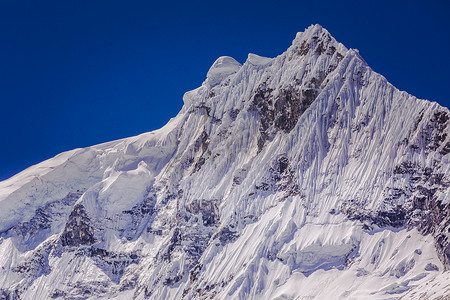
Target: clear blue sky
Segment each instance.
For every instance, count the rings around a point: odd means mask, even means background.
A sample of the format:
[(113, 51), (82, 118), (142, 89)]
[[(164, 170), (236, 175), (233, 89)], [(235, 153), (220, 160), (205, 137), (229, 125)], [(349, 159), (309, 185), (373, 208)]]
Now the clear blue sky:
[(327, 28), (334, 37), (348, 47), (359, 49), (362, 56), (374, 70), (384, 75), (392, 84), (418, 97), (433, 100), (449, 108), (450, 38), (450, 1), (388, 1), (384, 0), (372, 1), (255, 1), (251, 2), (233, 1), (30, 1), (14, 0), (0, 3), (0, 181), (30, 166), (64, 151), (139, 134), (161, 127), (181, 109), (183, 92), (197, 87), (202, 83), (210, 66), (218, 56), (229, 55), (243, 63), (249, 52), (272, 58), (286, 50), (298, 31), (302, 31), (311, 24), (318, 23)]

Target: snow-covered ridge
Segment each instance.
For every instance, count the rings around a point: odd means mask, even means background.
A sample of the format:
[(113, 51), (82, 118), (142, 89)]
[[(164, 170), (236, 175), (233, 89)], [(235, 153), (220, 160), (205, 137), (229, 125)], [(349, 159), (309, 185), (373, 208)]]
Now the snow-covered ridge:
[(241, 64), (231, 57), (227, 56), (222, 56), (217, 59), (214, 63), (209, 70), (207, 74), (207, 82), (210, 87), (213, 87), (222, 82), (222, 80), (237, 72), (241, 68)]
[(448, 126), (450, 113), (447, 109), (399, 91), (371, 69), (356, 51), (339, 44), (321, 25), (313, 25), (297, 36), (286, 52), (272, 59), (250, 54), (243, 66), (230, 57), (221, 57), (212, 65), (202, 86), (184, 95), (184, 105), (179, 114), (160, 130), (121, 140), (68, 152), (33, 167), (0, 184), (0, 265), (0, 297), (30, 299), (201, 299), (209, 297), (220, 299), (293, 299), (303, 297), (321, 299), (389, 299), (402, 296), (413, 300), (420, 292), (430, 299), (449, 294), (448, 268), (449, 262), (449, 168), (450, 138)]

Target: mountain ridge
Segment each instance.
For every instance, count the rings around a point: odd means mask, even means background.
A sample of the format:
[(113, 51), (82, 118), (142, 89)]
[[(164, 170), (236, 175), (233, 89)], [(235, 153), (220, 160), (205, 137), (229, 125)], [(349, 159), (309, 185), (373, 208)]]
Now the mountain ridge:
[[(184, 94), (181, 112), (160, 130), (125, 139), (63, 153), (0, 184), (0, 248), (4, 256), (2, 267), (10, 270), (1, 275), (2, 291), (8, 297), (77, 299), (110, 297), (125, 298), (259, 298), (332, 297), (346, 299), (386, 299), (395, 296), (414, 297), (415, 287), (434, 281), (445, 284), (436, 294), (448, 292), (447, 271), (450, 254), (448, 239), (449, 147), (448, 109), (399, 91), (371, 69), (356, 50), (346, 48), (319, 25), (313, 25), (297, 36), (286, 52), (272, 59), (251, 54), (242, 66), (233, 59), (221, 57), (212, 66), (202, 86)], [(28, 181), (21, 188), (16, 181)], [(432, 297), (433, 288), (426, 296)]]

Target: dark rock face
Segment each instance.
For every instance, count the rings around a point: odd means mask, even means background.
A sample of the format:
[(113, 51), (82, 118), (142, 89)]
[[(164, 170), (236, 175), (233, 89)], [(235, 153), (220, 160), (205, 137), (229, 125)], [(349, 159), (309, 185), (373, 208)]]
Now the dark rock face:
[(32, 235), (37, 233), (38, 231), (48, 229), (51, 227), (51, 221), (52, 217), (50, 211), (45, 208), (39, 208), (35, 211), (35, 215), (30, 221), (21, 223), (14, 228), (16, 232), (23, 236)]
[(216, 224), (217, 223), (219, 219), (219, 215), (218, 200), (202, 200), (200, 201), (196, 200), (191, 202), (187, 208), (187, 211), (193, 214), (198, 214), (200, 213), (202, 217), (203, 225), (207, 226), (211, 226)]
[(53, 290), (50, 295), (51, 299), (56, 299), (60, 298), (70, 300), (82, 300), (96, 298), (100, 295), (104, 294), (108, 291), (109, 285), (104, 282), (95, 281), (88, 284), (79, 282), (70, 286), (70, 291), (64, 291), (57, 289)]
[(156, 202), (156, 194), (152, 192), (148, 195), (144, 201), (136, 205), (130, 210), (123, 211), (124, 214), (131, 216), (131, 226), (128, 227), (127, 230), (121, 230), (121, 236), (127, 237), (127, 240), (135, 240), (147, 227), (147, 231), (151, 232), (151, 224), (158, 210), (155, 208)]
[(59, 200), (55, 200), (36, 210), (34, 216), (28, 221), (19, 223), (15, 226), (4, 232), (0, 233), (0, 237), (9, 238), (11, 237), (18, 242), (17, 247), (26, 251), (30, 251), (26, 258), (16, 265), (11, 267), (11, 271), (24, 279), (20, 283), (10, 290), (0, 290), (0, 299), (22, 299), (20, 295), (39, 277), (50, 273), (49, 257), (51, 252), (61, 246), (53, 240), (44, 241), (50, 236), (52, 227), (64, 226), (64, 222), (68, 218), (71, 209), (73, 205), (83, 193), (83, 190), (78, 190)]
[(23, 275), (25, 274), (36, 278), (42, 275), (49, 274), (51, 270), (50, 269), (48, 259), (49, 253), (51, 249), (51, 245), (47, 245), (47, 247), (40, 248), (33, 251), (33, 256), (29, 259), (26, 260), (17, 266), (13, 267), (12, 271)]
[[(448, 125), (449, 118), (448, 114), (444, 111), (440, 111), (435, 113), (433, 117), (430, 121), (427, 127), (428, 131), (431, 131), (431, 134), (426, 139), (428, 144), (426, 148), (432, 151), (436, 151), (446, 139), (448, 133), (445, 133), (445, 130)], [(448, 147), (444, 147), (440, 152), (444, 155), (449, 152), (446, 151)]]
[[(202, 102), (197, 105), (193, 106), (190, 111), (190, 113), (194, 113), (207, 116), (208, 118), (210, 115), (211, 108), (207, 106), (205, 102)], [(214, 93), (213, 91), (211, 95), (210, 93), (210, 97), (214, 97)]]
[(272, 174), (272, 178), (276, 181), (275, 187), (277, 191), (283, 191), (283, 199), (284, 199), (290, 196), (295, 196), (300, 194), (300, 190), (298, 186), (294, 175), (294, 171), (292, 170), (290, 162), (286, 156), (280, 156), (275, 162), (273, 166), (270, 170)]
[(51, 298), (54, 299), (61, 297), (63, 297), (67, 294), (65, 292), (58, 289), (57, 289), (53, 291), (51, 295)]
[(442, 203), (442, 192), (445, 192), (450, 185), (450, 179), (445, 175), (446, 171), (440, 169), (440, 160), (442, 156), (450, 153), (450, 141), (447, 141), (447, 134), (450, 117), (447, 111), (441, 110), (434, 113), (430, 117), (426, 117), (424, 111), (420, 112), (408, 138), (406, 138), (400, 143), (408, 147), (408, 151), (419, 152), (433, 157), (433, 166), (424, 166), (416, 162), (404, 161), (393, 168), (391, 177), (395, 187), (386, 187), (384, 203), (389, 210), (381, 210), (369, 212), (358, 207), (357, 202), (353, 200), (345, 201), (341, 207), (341, 211), (345, 213), (350, 219), (354, 219), (377, 225), (381, 227), (417, 227), (422, 234), (432, 234), (435, 239), (437, 252), (446, 267), (450, 267), (450, 203)]
[(14, 291), (12, 292), (8, 290), (2, 289), (0, 289), (0, 300), (13, 300), (20, 299), (16, 293)]
[(256, 109), (259, 113), (261, 117), (261, 124), (259, 130), (260, 134), (258, 138), (258, 151), (261, 151), (265, 143), (269, 139), (269, 135), (268, 131), (269, 127), (273, 124), (274, 118), (274, 112), (271, 108), (272, 103), (271, 98), (272, 90), (267, 88), (266, 85), (261, 85), (255, 92), (252, 105), (253, 104)]
[(270, 176), (263, 178), (261, 183), (255, 186), (256, 191), (280, 192), (284, 193), (281, 200), (283, 200), (290, 196), (295, 196), (300, 194), (300, 190), (295, 179), (294, 173), (291, 167), (288, 159), (284, 154), (273, 161), (269, 169)]
[[(118, 253), (99, 248), (92, 247), (87, 250), (82, 250), (82, 254), (91, 257), (95, 261), (96, 265), (102, 269), (110, 278), (114, 283), (119, 283), (121, 278), (124, 273), (125, 268), (132, 264), (138, 264), (140, 260), (141, 256), (139, 252), (135, 251), (128, 253)], [(130, 288), (134, 287), (131, 284)]]
[(231, 111), (230, 109), (229, 115), (232, 120), (235, 120), (237, 117), (240, 111), (239, 109), (232, 109)]
[(201, 149), (203, 154), (207, 149), (209, 144), (209, 137), (206, 131), (202, 131), (202, 132), (195, 142), (194, 147), (194, 151), (196, 152), (200, 150)]
[[(450, 152), (450, 141), (445, 142), (448, 134), (446, 133), (450, 118), (447, 112), (442, 110), (437, 112), (429, 119), (424, 118), (424, 112), (420, 113), (415, 124), (413, 131), (418, 133), (413, 140), (404, 139), (410, 148), (416, 151), (420, 151), (420, 149), (424, 149), (427, 155), (428, 154), (435, 152), (445, 155)], [(420, 132), (418, 130), (420, 126)]]
[(225, 226), (216, 233), (213, 237), (215, 240), (217, 237), (223, 246), (227, 244), (235, 241), (238, 237), (238, 236), (235, 231), (229, 230), (231, 229), (227, 226)]
[(176, 247), (181, 245), (181, 232), (179, 228), (177, 228), (179, 227), (175, 228), (169, 243), (169, 245), (166, 252), (162, 255), (162, 259), (170, 262), (172, 253)]
[(276, 128), (288, 133), (294, 128), (299, 118), (304, 112), (312, 103), (316, 98), (318, 94), (317, 90), (311, 89), (306, 89), (299, 92), (294, 90), (293, 88), (288, 88), (290, 89), (280, 90), (279, 93), (278, 98), (274, 106), (274, 112), (276, 116), (274, 124)]
[[(402, 188), (386, 188), (386, 197), (383, 201), (390, 210), (381, 210), (369, 212), (359, 207), (355, 201), (347, 201), (342, 204), (341, 211), (347, 215), (351, 220), (359, 220), (367, 223), (374, 224), (380, 227), (417, 227), (422, 234), (432, 234), (435, 239), (437, 251), (443, 263), (448, 267), (450, 264), (450, 203), (443, 204), (438, 197), (440, 191), (445, 191), (450, 185), (450, 181), (438, 167), (434, 169), (427, 167), (423, 167), (416, 163), (405, 161), (394, 167), (392, 177), (394, 182), (402, 180), (405, 182)], [(397, 203), (400, 199), (406, 200), (402, 206)], [(447, 121), (446, 117), (440, 116), (437, 120), (441, 119)], [(429, 143), (427, 150), (433, 144)], [(439, 147), (434, 150), (439, 151)]]
[(410, 190), (408, 206), (404, 210), (405, 223), (409, 226), (417, 226), (420, 231), (424, 234), (431, 234), (435, 237), (436, 247), (441, 258), (445, 265), (450, 266), (450, 203), (444, 204), (438, 199), (439, 191), (443, 191), (449, 187), (450, 183), (445, 174), (440, 172), (439, 168), (433, 169), (427, 167), (423, 168), (416, 164), (405, 162), (398, 166), (394, 170), (394, 176), (408, 176), (410, 179), (410, 185), (400, 192), (407, 194)]
[(47, 240), (35, 249), (30, 251), (26, 257), (19, 263), (11, 267), (11, 271), (23, 279), (18, 284), (13, 286), (8, 290), (0, 290), (0, 299), (22, 299), (21, 294), (37, 279), (42, 276), (48, 275), (52, 271), (49, 262), (50, 253), (59, 246), (55, 244), (55, 240)]
[(203, 267), (203, 264), (200, 264), (200, 263), (196, 265), (195, 266), (194, 268), (190, 270), (189, 277), (191, 282), (195, 282), (197, 279), (197, 278)]
[[(174, 221), (176, 226), (172, 231), (168, 245), (155, 257), (155, 263), (160, 263), (171, 264), (175, 257), (183, 254), (185, 262), (183, 269), (173, 268), (161, 278), (161, 284), (168, 286), (172, 286), (183, 280), (186, 276), (191, 283), (196, 281), (203, 267), (199, 261), (204, 252), (211, 243), (215, 243), (217, 247), (236, 240), (237, 236), (227, 225), (219, 229), (219, 222), (220, 218), (219, 211), (219, 206), (220, 200), (217, 199), (203, 200), (195, 200), (183, 206), (180, 206), (177, 212), (177, 216)], [(145, 287), (147, 297), (151, 295), (154, 288), (159, 282), (154, 282)], [(182, 197), (182, 194), (178, 196)]]
[[(191, 291), (191, 287), (189, 287), (183, 291), (183, 298), (185, 298), (190, 291), (194, 299), (215, 299), (216, 294), (217, 295), (221, 288), (223, 288), (229, 284), (234, 277), (235, 276), (231, 275), (229, 277), (220, 281), (216, 282), (212, 282), (202, 283), (199, 287), (194, 290)], [(201, 264), (198, 268), (202, 268)]]
[[(370, 212), (360, 208), (356, 206), (354, 201), (347, 201), (341, 205), (340, 211), (345, 214), (352, 220), (357, 220), (363, 222), (367, 222), (374, 225), (381, 227), (390, 227), (397, 228), (401, 227), (406, 226), (407, 216), (407, 212), (401, 206), (397, 206), (392, 208), (388, 211), (378, 211)], [(366, 225), (365, 225), (365, 229), (372, 229)]]
[(71, 246), (90, 245), (96, 242), (94, 235), (94, 229), (90, 225), (90, 220), (86, 213), (83, 205), (77, 204), (70, 215), (65, 228), (61, 236), (61, 242), (63, 246)]
[(430, 263), (429, 263), (425, 266), (425, 270), (428, 271), (439, 271), (439, 267), (434, 264)]
[(436, 245), (437, 250), (440, 257), (443, 262), (448, 268), (450, 265), (450, 207), (449, 203), (445, 204), (445, 205), (433, 198), (425, 200), (424, 207), (426, 212), (423, 216), (423, 221), (419, 225), (419, 230), (425, 234), (430, 233), (435, 237)]
[(312, 103), (316, 98), (319, 92), (314, 88), (297, 89), (291, 86), (287, 88), (278, 90), (277, 96), (274, 97), (274, 91), (263, 84), (257, 88), (253, 97), (252, 106), (259, 112), (261, 119), (261, 124), (259, 130), (260, 134), (258, 138), (258, 148), (260, 152), (266, 141), (271, 139), (277, 131), (282, 131), (286, 133), (290, 133), (297, 123), (300, 117)]
[(52, 226), (58, 226), (55, 224), (59, 224), (63, 225), (70, 212), (73, 205), (78, 199), (82, 195), (83, 191), (79, 190), (68, 194), (65, 198), (51, 202), (42, 207), (37, 209), (34, 216), (28, 221), (19, 223), (15, 226), (4, 232), (0, 233), (0, 237), (8, 238), (9, 237), (15, 237), (27, 247), (23, 250), (29, 250), (33, 249), (47, 238), (50, 234), (50, 230)]
[(398, 278), (402, 277), (408, 273), (414, 266), (415, 264), (415, 260), (413, 259), (409, 259), (411, 260), (404, 260), (399, 263), (396, 267), (390, 270), (390, 275)]
[(207, 151), (209, 146), (210, 140), (209, 135), (205, 132), (207, 131), (202, 131), (202, 132), (195, 142), (194, 145), (194, 152), (199, 152), (197, 151), (201, 150), (201, 155), (195, 163), (193, 173), (198, 172), (204, 164), (209, 157), (209, 153)]
[(329, 33), (323, 33), (319, 36), (313, 36), (311, 39), (303, 41), (301, 45), (293, 48), (292, 54), (299, 56), (303, 56), (307, 55), (311, 50), (318, 55), (324, 54), (331, 56), (335, 54), (338, 61), (342, 61), (344, 55), (338, 52), (337, 51), (336, 47), (331, 44), (333, 39)]
[(337, 63), (334, 65), (330, 65), (329, 69), (320, 73), (306, 82), (297, 81), (295, 85), (282, 88), (275, 91), (267, 86), (266, 82), (257, 87), (254, 93), (252, 101), (251, 110), (257, 111), (260, 116), (260, 124), (258, 140), (258, 150), (261, 151), (267, 141), (270, 141), (277, 132), (281, 131), (285, 133), (290, 133), (297, 123), (301, 116), (317, 98), (321, 90), (325, 77), (337, 67)]

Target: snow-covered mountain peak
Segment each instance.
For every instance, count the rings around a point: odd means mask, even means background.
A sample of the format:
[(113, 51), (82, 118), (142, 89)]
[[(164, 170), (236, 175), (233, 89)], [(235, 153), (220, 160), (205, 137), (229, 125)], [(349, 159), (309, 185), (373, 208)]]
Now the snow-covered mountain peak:
[(328, 31), (319, 24), (312, 24), (302, 32), (298, 32), (293, 42), (294, 43), (295, 43), (301, 40), (311, 39), (314, 36), (318, 37), (323, 33), (328, 33)]
[(293, 51), (293, 50), (302, 55), (307, 53), (309, 50), (313, 50), (316, 53), (321, 54), (328, 51), (328, 53), (334, 53), (335, 51), (343, 55), (347, 52), (347, 48), (343, 45), (335, 40), (333, 36), (324, 28), (318, 24), (309, 26), (304, 32), (299, 32), (296, 36), (292, 43), (292, 45), (287, 51)]
[(447, 294), (438, 287), (448, 287), (450, 275), (442, 272), (450, 265), (450, 111), (399, 91), (369, 67), (354, 49), (348, 50), (319, 25), (313, 25), (298, 35), (288, 50), (273, 59), (251, 54), (242, 66), (231, 57), (220, 57), (208, 71), (207, 78), (200, 87), (185, 93), (183, 109), (161, 129), (137, 136), (69, 152), (30, 168), (0, 185), (0, 265), (0, 299), (204, 299), (208, 298), (227, 299), (389, 299), (396, 296), (414, 300), (418, 287), (426, 287), (425, 296), (436, 297)]
[(217, 59), (213, 64), (209, 70), (207, 74), (207, 79), (206, 83), (211, 87), (213, 87), (219, 84), (226, 78), (232, 74), (236, 73), (242, 65), (233, 58), (228, 56), (222, 56)]

